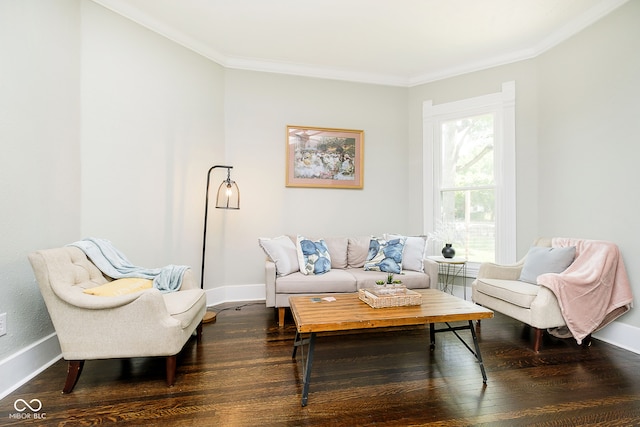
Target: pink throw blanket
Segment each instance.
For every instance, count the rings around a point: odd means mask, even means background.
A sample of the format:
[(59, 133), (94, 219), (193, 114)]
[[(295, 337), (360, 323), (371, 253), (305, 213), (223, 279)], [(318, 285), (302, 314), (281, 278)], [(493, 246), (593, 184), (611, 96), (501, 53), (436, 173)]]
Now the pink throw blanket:
[(602, 328), (630, 309), (633, 299), (627, 273), (617, 245), (608, 242), (567, 238), (553, 238), (552, 247), (576, 246), (576, 256), (574, 262), (563, 272), (558, 274), (550, 273), (538, 276), (538, 283), (550, 289), (555, 295), (568, 328), (579, 345), (586, 336)]

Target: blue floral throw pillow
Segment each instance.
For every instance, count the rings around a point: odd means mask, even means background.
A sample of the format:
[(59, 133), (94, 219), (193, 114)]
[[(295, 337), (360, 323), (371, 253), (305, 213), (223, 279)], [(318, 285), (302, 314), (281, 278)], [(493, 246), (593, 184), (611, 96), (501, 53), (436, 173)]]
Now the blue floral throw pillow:
[(327, 273), (331, 268), (331, 260), (326, 243), (322, 239), (315, 241), (313, 241), (298, 235), (297, 240), (297, 251), (300, 270), (304, 275), (317, 275)]
[(397, 274), (402, 273), (402, 258), (406, 237), (399, 238), (388, 240), (371, 238), (370, 242), (368, 258), (364, 265), (364, 270), (369, 271), (380, 271)]

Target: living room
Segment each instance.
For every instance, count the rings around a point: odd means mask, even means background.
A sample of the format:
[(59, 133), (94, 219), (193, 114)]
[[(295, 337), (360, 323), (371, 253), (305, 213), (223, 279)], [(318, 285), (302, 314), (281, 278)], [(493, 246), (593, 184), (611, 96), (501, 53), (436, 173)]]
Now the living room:
[[(299, 233), (312, 235), (423, 234), (424, 228), (422, 105), (426, 99), (438, 104), (498, 92), (503, 82), (516, 82), (516, 137), (517, 259), (523, 256), (537, 236), (568, 236), (613, 241), (620, 247), (634, 292), (639, 290), (640, 267), (631, 261), (640, 251), (634, 217), (640, 203), (633, 193), (638, 147), (635, 143), (639, 102), (640, 3), (629, 0), (587, 28), (534, 57), (412, 86), (395, 86), (227, 68), (90, 0), (22, 1), (0, 3), (2, 68), (1, 135), (4, 151), (0, 173), (6, 210), (2, 212), (0, 313), (7, 313), (7, 334), (0, 337), (0, 393), (4, 394), (56, 359), (55, 334), (26, 256), (37, 249), (61, 246), (88, 236), (108, 238), (137, 264), (151, 266), (173, 264), (200, 265), (206, 170), (214, 164), (230, 164), (242, 192), (242, 208), (233, 212), (211, 210), (205, 287), (208, 304), (264, 299), (264, 254), (257, 243), (257, 238)], [(288, 188), (284, 184), (286, 126), (290, 124), (365, 130), (364, 186), (363, 190)], [(598, 334), (598, 338), (640, 354), (640, 314), (633, 309)]]

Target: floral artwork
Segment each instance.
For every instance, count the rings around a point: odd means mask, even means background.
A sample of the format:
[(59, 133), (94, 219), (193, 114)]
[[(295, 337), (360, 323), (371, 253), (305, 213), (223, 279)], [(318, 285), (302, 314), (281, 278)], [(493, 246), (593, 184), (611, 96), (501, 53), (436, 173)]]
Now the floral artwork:
[(355, 130), (287, 126), (287, 165), (286, 186), (291, 187), (359, 188), (363, 188), (363, 131)]

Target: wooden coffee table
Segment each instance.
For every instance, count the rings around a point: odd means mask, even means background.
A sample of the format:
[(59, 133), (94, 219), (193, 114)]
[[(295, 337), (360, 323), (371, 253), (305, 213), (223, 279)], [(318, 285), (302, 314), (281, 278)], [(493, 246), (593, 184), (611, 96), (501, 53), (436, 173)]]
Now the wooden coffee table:
[[(308, 352), (304, 372), (304, 383), (301, 402), (303, 407), (307, 405), (316, 334), (322, 332), (329, 332), (429, 324), (431, 350), (435, 349), (435, 333), (452, 331), (466, 347), (478, 360), (484, 384), (487, 379), (473, 323), (476, 320), (493, 317), (493, 311), (435, 289), (415, 290), (422, 294), (422, 305), (384, 308), (372, 308), (358, 298), (358, 294), (336, 294), (290, 297), (290, 306), (297, 328), (292, 357), (295, 358), (297, 347), (308, 344)], [(475, 351), (458, 335), (457, 331), (470, 329)], [(467, 326), (451, 326), (448, 322), (467, 321)], [(435, 323), (443, 323), (447, 326), (436, 330)], [(335, 298), (335, 301), (325, 301), (324, 297)]]

